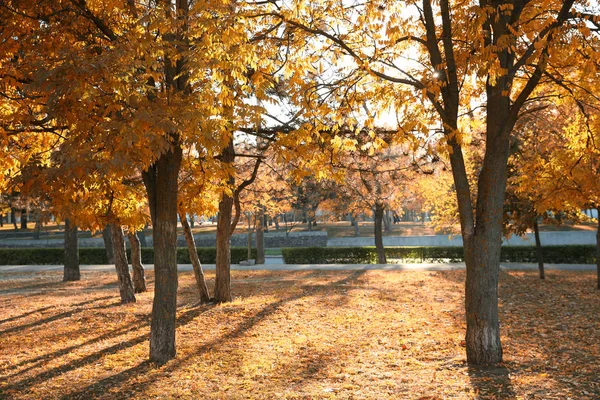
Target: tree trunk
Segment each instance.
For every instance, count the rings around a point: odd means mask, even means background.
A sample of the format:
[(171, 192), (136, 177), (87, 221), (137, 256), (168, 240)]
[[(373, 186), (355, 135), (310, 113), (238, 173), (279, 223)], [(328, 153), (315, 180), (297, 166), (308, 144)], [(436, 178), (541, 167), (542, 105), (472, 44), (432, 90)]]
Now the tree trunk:
[(27, 224), (27, 211), (28, 210), (25, 209), (21, 210), (21, 230), (26, 230), (28, 229)]
[(111, 224), (106, 224), (102, 232), (102, 235), (107, 256), (108, 264), (115, 264), (115, 259), (113, 247), (112, 234)]
[(215, 285), (214, 298), (216, 302), (228, 302), (232, 300), (230, 285), (230, 233), (229, 233), (232, 217), (233, 198), (227, 194), (223, 194), (219, 206), (219, 211), (217, 221), (216, 246), (216, 258)]
[(533, 220), (534, 233), (536, 245), (536, 255), (537, 259), (540, 279), (545, 279), (545, 275), (543, 258), (543, 254), (540, 237), (539, 232), (539, 227), (537, 219), (537, 215)]
[(133, 287), (129, 271), (128, 263), (126, 254), (125, 241), (121, 225), (115, 224), (110, 224), (112, 242), (114, 251), (115, 265), (119, 283), (119, 289), (121, 301), (121, 304), (131, 303), (136, 301)]
[(144, 268), (142, 263), (141, 248), (140, 241), (136, 232), (128, 232), (128, 238), (130, 243), (131, 251), (131, 262), (133, 273), (133, 285), (135, 293), (141, 293), (147, 291), (145, 278), (145, 273)]
[(360, 232), (358, 222), (354, 216), (352, 214), (351, 217), (351, 225), (352, 225), (354, 229), (354, 233), (356, 237), (358, 237), (360, 236)]
[(276, 231), (279, 231), (280, 230), (279, 221), (279, 217), (278, 215), (273, 218), (273, 223), (274, 221)]
[(210, 301), (210, 297), (205, 278), (200, 260), (197, 251), (191, 227), (184, 213), (180, 213), (179, 215), (188, 249), (190, 260), (192, 264), (197, 286), (200, 296), (201, 303), (206, 303)]
[(69, 219), (65, 219), (64, 244), (64, 249), (65, 259), (63, 281), (76, 281), (80, 280), (80, 270), (79, 263), (77, 227), (72, 225)]
[(261, 211), (261, 213), (263, 220), (262, 224), (263, 228), (263, 232), (268, 232), (269, 228), (268, 229), (269, 225), (268, 221), (269, 219), (268, 215), (266, 215), (263, 208)]
[(252, 215), (251, 213), (247, 213), (247, 223), (248, 227), (247, 240), (247, 260), (253, 259), (252, 258), (252, 238), (253, 234), (252, 221)]
[(148, 196), (153, 228), (155, 287), (155, 291), (152, 310), (150, 340), (150, 360), (162, 364), (176, 356), (175, 339), (177, 294), (177, 213), (178, 175), (181, 163), (182, 155), (181, 147), (175, 143), (172, 150), (164, 154), (143, 173), (144, 182)]
[(374, 228), (375, 242), (378, 258), (378, 264), (387, 264), (387, 261), (385, 253), (385, 249), (383, 243), (382, 230), (382, 226), (384, 214), (384, 206), (381, 202), (376, 202), (375, 207), (375, 219)]
[(14, 228), (16, 231), (18, 228), (18, 226), (16, 220), (16, 213), (14, 208), (11, 208), (11, 217)]
[(264, 224), (265, 220), (264, 215), (264, 209), (261, 205), (259, 208), (257, 223), (256, 226), (256, 252), (257, 252), (255, 264), (260, 265), (265, 264), (264, 240)]
[(492, 365), (502, 361), (502, 348), (501, 344), (498, 311), (498, 280), (503, 227), (503, 206), (505, 195), (507, 176), (507, 163), (509, 151), (509, 137), (504, 123), (507, 116), (502, 113), (508, 109), (509, 99), (503, 96), (499, 99), (493, 90), (488, 95), (488, 107), (486, 133), (486, 150), (478, 181), (476, 209), (474, 222), (468, 190), (468, 183), (463, 159), (460, 166), (456, 157), (462, 158), (462, 152), (454, 149), (452, 155), (454, 159), (452, 163), (456, 190), (462, 194), (459, 198), (459, 205), (465, 255), (466, 271), (465, 296), (467, 327), (465, 342), (468, 362), (479, 365)]
[[(232, 298), (230, 284), (230, 265), (231, 261), (230, 248), (232, 214), (234, 202), (234, 198), (224, 192), (219, 203), (219, 210), (217, 220), (216, 245), (216, 261), (214, 298), (216, 302), (230, 302)], [(228, 145), (223, 151), (221, 160), (225, 163), (233, 163), (235, 159), (234, 145), (231, 139)], [(228, 183), (232, 188), (235, 182), (234, 176), (229, 176)]]
[[(37, 216), (36, 214), (36, 219), (34, 229), (34, 238), (35, 240), (39, 240), (40, 239), (41, 227), (41, 223), (39, 213)], [(1, 220), (1, 215), (0, 217), (0, 222)]]
[(384, 229), (385, 232), (391, 232), (390, 213), (388, 209), (386, 209), (385, 212), (383, 219)]
[(600, 207), (598, 207), (597, 210), (597, 214), (598, 224), (596, 238), (597, 242), (596, 246), (596, 255), (597, 277), (597, 288), (600, 289)]

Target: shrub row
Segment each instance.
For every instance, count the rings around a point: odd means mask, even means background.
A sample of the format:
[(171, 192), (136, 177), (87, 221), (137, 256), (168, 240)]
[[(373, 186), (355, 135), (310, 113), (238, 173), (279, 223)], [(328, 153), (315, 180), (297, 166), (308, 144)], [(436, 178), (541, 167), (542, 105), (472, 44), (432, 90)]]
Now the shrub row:
[[(61, 248), (5, 248), (0, 250), (0, 265), (59, 265), (64, 263), (64, 250)], [(80, 264), (84, 265), (103, 264), (108, 264), (106, 252), (104, 248), (80, 248), (79, 251)], [(201, 262), (207, 264), (214, 264), (216, 261), (216, 248), (196, 248)], [(243, 247), (231, 247), (231, 261), (234, 265), (247, 258), (247, 248)], [(177, 262), (181, 264), (187, 264), (191, 263), (187, 248), (177, 248)], [(153, 264), (154, 260), (154, 248), (142, 248), (142, 262), (145, 264)], [(256, 259), (256, 249), (252, 249), (252, 256)], [(130, 251), (128, 248), (128, 256), (130, 260)]]
[[(339, 263), (356, 264), (372, 264), (377, 263), (377, 255), (375, 247), (312, 247), (308, 248), (282, 248), (283, 257), (286, 264), (335, 264)], [(396, 259), (405, 262), (458, 262), (463, 261), (463, 247), (386, 247), (386, 256), (389, 260)], [(596, 246), (590, 245), (566, 245), (564, 246), (549, 246), (543, 247), (543, 258), (546, 263), (560, 263), (591, 264), (595, 263)], [(537, 262), (535, 247), (503, 246), (501, 254), (501, 262)]]

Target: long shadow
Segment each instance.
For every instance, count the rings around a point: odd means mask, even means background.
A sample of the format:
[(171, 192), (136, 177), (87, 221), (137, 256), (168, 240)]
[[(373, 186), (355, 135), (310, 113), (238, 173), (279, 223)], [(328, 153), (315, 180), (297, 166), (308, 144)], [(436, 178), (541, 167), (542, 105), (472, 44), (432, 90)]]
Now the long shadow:
[(70, 346), (50, 353), (27, 360), (24, 360), (16, 364), (12, 364), (6, 368), (0, 369), (0, 373), (5, 373), (9, 371), (15, 370), (24, 365), (35, 363), (26, 368), (18, 371), (13, 374), (5, 377), (7, 378), (11, 378), (41, 366), (48, 361), (65, 355), (77, 349), (108, 339), (110, 339), (140, 328), (148, 323), (148, 319), (144, 316), (142, 321), (138, 322), (130, 326), (119, 328), (106, 333), (89, 340), (87, 342), (77, 345)]
[(66, 284), (66, 282), (59, 281), (61, 282), (48, 282), (32, 284), (14, 287), (9, 288), (0, 290), (0, 295), (12, 294), (17, 293), (24, 291), (28, 291), (38, 289), (48, 289), (57, 287), (62, 286)]
[(1, 324), (17, 320), (28, 316), (36, 313), (40, 313), (51, 309), (55, 307), (51, 306), (48, 306), (46, 307), (40, 308), (35, 310), (24, 313), (20, 315), (11, 317), (1, 320), (0, 319), (0, 324)]
[[(5, 391), (20, 390), (24, 392), (33, 386), (49, 380), (68, 372), (85, 366), (97, 362), (107, 355), (117, 353), (125, 349), (132, 347), (148, 340), (148, 334), (143, 334), (127, 341), (116, 344), (100, 351), (89, 355), (82, 358), (40, 373), (32, 377), (26, 378), (12, 384), (0, 388)], [(183, 313), (178, 319), (178, 326), (185, 325), (204, 312), (209, 311), (206, 307), (203, 309), (192, 309)], [(143, 363), (133, 368), (137, 368), (146, 363)], [(89, 399), (89, 392), (84, 396)], [(0, 392), (0, 398), (2, 398), (2, 392)], [(65, 398), (71, 398), (69, 395)]]
[(0, 335), (12, 333), (22, 331), (26, 329), (48, 323), (65, 318), (71, 317), (73, 315), (86, 310), (101, 309), (110, 308), (121, 303), (114, 303), (106, 305), (102, 305), (89, 308), (87, 307), (82, 307), (82, 306), (93, 303), (100, 300), (104, 300), (114, 298), (114, 296), (106, 296), (104, 297), (98, 298), (86, 301), (74, 305), (71, 307), (80, 307), (73, 310), (67, 311), (39, 320), (29, 323), (17, 326), (0, 331)]
[(514, 399), (516, 396), (510, 377), (510, 370), (504, 366), (486, 367), (480, 367), (468, 366), (468, 372), (471, 384), (480, 397), (484, 398), (503, 399)]
[[(177, 358), (161, 369), (161, 374), (176, 370), (187, 361), (217, 347), (223, 343), (241, 337), (252, 328), (276, 312), (286, 304), (314, 294), (320, 291), (325, 291), (333, 287), (350, 283), (367, 272), (363, 270), (354, 271), (345, 278), (325, 285), (310, 286), (313, 290), (308, 291), (304, 290), (300, 293), (282, 299), (265, 306), (252, 317), (247, 319), (232, 331), (202, 345), (194, 352), (182, 358)], [(122, 397), (117, 397), (111, 392), (112, 398), (129, 398), (136, 392), (142, 390), (155, 380), (150, 373), (154, 368), (154, 364), (146, 361), (138, 365), (120, 373), (103, 379), (75, 392), (66, 395), (61, 399), (87, 399), (91, 394), (99, 396), (108, 393), (111, 389), (119, 387), (128, 380), (135, 378), (136, 382), (126, 387), (127, 392), (122, 394)], [(201, 313), (191, 310), (177, 320), (180, 327), (193, 319)]]

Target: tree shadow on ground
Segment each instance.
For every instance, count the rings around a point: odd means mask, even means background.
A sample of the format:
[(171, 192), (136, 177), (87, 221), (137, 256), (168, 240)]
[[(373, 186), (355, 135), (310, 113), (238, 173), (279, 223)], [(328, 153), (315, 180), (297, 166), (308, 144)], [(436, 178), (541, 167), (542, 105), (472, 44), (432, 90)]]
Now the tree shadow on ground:
[(53, 306), (46, 306), (48, 307), (44, 307), (34, 310), (15, 316), (0, 320), (0, 324), (3, 324), (9, 322), (16, 321), (16, 320), (24, 318), (30, 315), (38, 313), (42, 313), (51, 309), (55, 307)]
[[(115, 354), (128, 348), (132, 347), (148, 340), (148, 334), (143, 334), (127, 341), (115, 344), (98, 352), (94, 353), (60, 366), (44, 371), (36, 375), (2, 387), (2, 390), (7, 391), (20, 390), (24, 392), (33, 386), (47, 381), (68, 372), (100, 361), (104, 357), (111, 354)], [(202, 313), (208, 310), (207, 305), (202, 308), (196, 308), (185, 312), (178, 317), (178, 326), (182, 326), (187, 324)], [(131, 370), (137, 370), (151, 365), (150, 363), (144, 362)], [(101, 338), (97, 338), (78, 346), (81, 347), (99, 340)], [(91, 394), (81, 393), (85, 398), (89, 398)], [(131, 329), (126, 329), (121, 334), (137, 328), (131, 327)], [(118, 336), (118, 333), (112, 333), (111, 336)], [(72, 398), (69, 395), (65, 398)], [(144, 325), (140, 324), (138, 328)]]
[[(86, 399), (92, 396), (100, 396), (110, 393), (112, 398), (130, 398), (134, 393), (138, 393), (154, 382), (156, 377), (152, 372), (157, 371), (163, 374), (178, 370), (189, 360), (216, 348), (227, 342), (242, 336), (258, 324), (281, 309), (285, 304), (329, 290), (333, 287), (348, 284), (363, 275), (367, 271), (354, 271), (346, 277), (337, 281), (328, 284), (312, 286), (310, 290), (303, 290), (299, 293), (281, 299), (267, 305), (252, 316), (243, 321), (233, 330), (207, 342), (185, 357), (179, 357), (157, 370), (156, 365), (148, 361), (143, 361), (138, 365), (122, 372), (98, 381), (81, 389), (64, 396), (63, 399)], [(179, 317), (177, 327), (184, 326), (202, 313), (202, 309), (192, 309)], [(105, 350), (94, 355), (94, 361), (104, 356)], [(134, 383), (123, 386), (127, 381), (135, 381)], [(119, 393), (114, 392), (119, 388)], [(108, 348), (113, 352), (116, 350)]]
[[(540, 280), (536, 271), (507, 271), (501, 269), (499, 275), (499, 302), (500, 326), (504, 348), (512, 352), (504, 355), (505, 362), (495, 367), (483, 368), (467, 367), (472, 386), (485, 398), (512, 398), (516, 396), (511, 383), (511, 376), (544, 374), (548, 386), (541, 385), (539, 380), (529, 384), (519, 381), (519, 392), (531, 391), (546, 397), (548, 388), (557, 393), (582, 393), (586, 391), (600, 393), (593, 387), (594, 375), (591, 367), (584, 371), (583, 366), (593, 365), (597, 359), (597, 330), (588, 329), (596, 323), (595, 314), (598, 294), (593, 287), (581, 287), (582, 276), (569, 272), (551, 271), (546, 280)], [(455, 283), (464, 284), (465, 271), (444, 271), (436, 273), (436, 277)], [(464, 305), (459, 305), (452, 311), (458, 324), (464, 322)], [(581, 364), (581, 368), (573, 368), (573, 364)]]
[(502, 365), (501, 366), (481, 367), (469, 366), (468, 370), (471, 386), (475, 391), (476, 395), (482, 398), (503, 399), (514, 399), (516, 396), (511, 380), (511, 370)]
[(13, 378), (26, 372), (42, 366), (47, 362), (51, 360), (65, 355), (80, 348), (119, 336), (138, 329), (148, 324), (149, 320), (144, 315), (143, 320), (130, 326), (119, 328), (98, 336), (78, 345), (71, 346), (49, 353), (36, 357), (32, 359), (24, 360), (18, 363), (12, 364), (8, 367), (0, 369), (1, 373), (5, 374), (10, 371), (15, 370), (22, 366), (29, 364), (33, 364), (10, 375), (6, 375), (6, 378)]
[(93, 303), (97, 301), (110, 299), (115, 296), (104, 296), (106, 297), (97, 298), (79, 303), (72, 306), (77, 308), (71, 310), (62, 312), (46, 318), (41, 319), (25, 324), (5, 329), (0, 331), (0, 335), (13, 333), (22, 331), (32, 327), (36, 327), (62, 319), (71, 317), (75, 314), (88, 310), (97, 310), (109, 308), (121, 304), (119, 303), (115, 303), (100, 305), (93, 307), (82, 307), (85, 305)]

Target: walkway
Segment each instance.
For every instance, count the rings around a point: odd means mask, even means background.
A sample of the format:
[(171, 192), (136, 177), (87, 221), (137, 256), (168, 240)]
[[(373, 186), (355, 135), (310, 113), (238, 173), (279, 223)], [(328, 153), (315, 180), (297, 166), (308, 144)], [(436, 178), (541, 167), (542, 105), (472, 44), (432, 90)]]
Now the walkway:
[[(456, 270), (465, 268), (465, 263), (432, 263), (410, 264), (312, 264), (306, 265), (292, 264), (269, 264), (248, 266), (232, 265), (231, 270), (293, 270), (404, 270), (429, 271), (448, 270)], [(53, 271), (62, 271), (64, 267), (61, 265), (24, 265), (20, 266), (0, 266), (0, 278), (3, 273), (11, 273)], [(591, 271), (596, 271), (596, 265), (592, 264), (545, 264), (545, 270)], [(529, 263), (501, 263), (501, 268), (508, 270), (537, 270), (537, 264)], [(114, 265), (83, 265), (79, 268), (84, 271), (114, 271)], [(192, 264), (178, 264), (178, 271), (192, 271)], [(215, 264), (204, 264), (202, 269), (209, 270), (215, 270)], [(154, 265), (144, 265), (145, 269), (150, 270), (154, 269)]]

